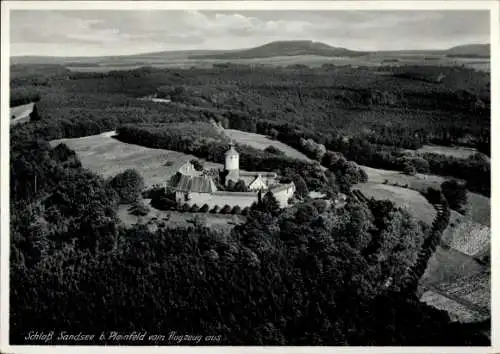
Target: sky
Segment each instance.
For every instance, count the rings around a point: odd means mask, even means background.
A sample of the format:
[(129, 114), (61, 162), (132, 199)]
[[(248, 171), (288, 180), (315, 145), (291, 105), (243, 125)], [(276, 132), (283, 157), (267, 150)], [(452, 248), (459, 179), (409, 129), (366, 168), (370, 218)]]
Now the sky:
[(143, 53), (161, 51), (204, 49), (235, 49), (252, 47), (278, 40), (314, 40), (338, 47), (361, 50), (447, 49), (452, 46), (473, 43), (489, 43), (489, 11), (454, 10), (440, 11), (338, 11), (218, 11), (152, 10), (11, 10), (10, 15), (10, 55), (87, 56), (101, 56)]

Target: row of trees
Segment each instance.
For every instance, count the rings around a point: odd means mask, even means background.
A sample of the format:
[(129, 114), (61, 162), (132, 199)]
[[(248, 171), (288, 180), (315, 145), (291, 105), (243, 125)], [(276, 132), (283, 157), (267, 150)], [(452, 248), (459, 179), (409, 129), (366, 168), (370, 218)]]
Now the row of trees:
[(407, 277), (404, 281), (405, 291), (414, 292), (417, 290), (419, 279), (424, 275), (429, 259), (431, 258), (440, 242), (442, 234), (448, 225), (450, 217), (450, 212), (446, 198), (440, 191), (429, 187), (426, 196), (436, 209), (438, 211), (429, 234), (426, 238), (419, 253), (417, 262), (412, 266), (411, 271), (407, 273)]

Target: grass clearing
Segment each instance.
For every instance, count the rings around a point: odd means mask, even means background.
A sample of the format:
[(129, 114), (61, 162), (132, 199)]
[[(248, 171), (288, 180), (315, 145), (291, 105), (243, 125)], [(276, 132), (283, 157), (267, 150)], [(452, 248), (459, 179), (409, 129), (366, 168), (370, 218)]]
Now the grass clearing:
[(30, 121), (30, 115), (32, 112), (34, 108), (35, 103), (31, 102), (31, 103), (23, 105), (16, 106), (10, 108), (10, 125), (13, 125), (28, 122)]
[(164, 211), (153, 208), (150, 204), (150, 199), (145, 199), (144, 202), (150, 208), (150, 212), (144, 216), (137, 216), (129, 213), (130, 204), (123, 204), (119, 206), (117, 213), (120, 219), (126, 227), (130, 227), (136, 224), (140, 224), (147, 225), (152, 232), (162, 227), (160, 224), (164, 223), (164, 227), (186, 227), (193, 224), (192, 221), (195, 217), (200, 217), (204, 219), (206, 227), (215, 228), (224, 231), (229, 231), (237, 224), (243, 223), (246, 219), (244, 216), (238, 215), (211, 214), (209, 213), (196, 213), (173, 211)]
[(269, 146), (273, 146), (282, 151), (288, 156), (294, 158), (306, 161), (312, 161), (311, 159), (302, 153), (286, 144), (276, 140), (273, 140), (263, 135), (259, 134), (246, 132), (238, 130), (230, 129), (224, 129), (224, 133), (232, 139), (237, 143), (247, 145), (252, 147), (256, 149), (264, 150)]
[(419, 154), (430, 153), (443, 155), (452, 157), (457, 158), (461, 158), (466, 159), (471, 156), (478, 152), (475, 148), (459, 147), (451, 147), (435, 145), (423, 145), (425, 146), (415, 151)]
[[(157, 184), (163, 185), (186, 162), (197, 157), (179, 152), (169, 150), (148, 148), (137, 145), (125, 143), (113, 138), (114, 132), (107, 132), (101, 134), (79, 138), (69, 139), (62, 139), (51, 141), (51, 147), (63, 143), (76, 152), (83, 166), (88, 169), (103, 176), (105, 178), (111, 177), (130, 168), (136, 169), (143, 177), (147, 188)], [(204, 161), (205, 168), (222, 168), (222, 165)], [(166, 165), (167, 161), (170, 165)]]
[(367, 174), (369, 183), (385, 183), (386, 180), (388, 184), (408, 185), (408, 188), (421, 192), (426, 192), (429, 187), (436, 188), (440, 188), (441, 183), (445, 181), (445, 177), (434, 175), (422, 174), (418, 173), (414, 176), (406, 175), (399, 171), (379, 169), (369, 167), (360, 165)]
[(374, 197), (372, 198), (379, 200), (389, 200), (395, 203), (396, 206), (407, 208), (413, 216), (429, 225), (431, 225), (436, 215), (436, 211), (432, 205), (427, 201), (425, 197), (415, 190), (377, 183), (367, 182), (369, 183), (362, 183), (354, 185), (352, 189), (358, 189), (368, 198)]

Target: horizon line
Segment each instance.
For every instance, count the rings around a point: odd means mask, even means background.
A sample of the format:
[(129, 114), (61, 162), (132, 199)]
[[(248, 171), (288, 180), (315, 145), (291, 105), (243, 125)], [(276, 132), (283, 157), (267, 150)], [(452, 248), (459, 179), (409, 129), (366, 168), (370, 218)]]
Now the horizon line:
[(437, 51), (445, 51), (456, 47), (470, 45), (487, 45), (491, 46), (491, 42), (473, 43), (469, 42), (460, 44), (445, 48), (412, 49), (387, 49), (373, 50), (353, 49), (345, 47), (337, 47), (323, 41), (307, 40), (279, 40), (267, 42), (257, 46), (241, 48), (225, 49), (194, 49), (172, 50), (164, 50), (149, 52), (138, 52), (126, 54), (119, 54), (97, 55), (84, 56), (80, 55), (76, 56), (56, 56), (37, 54), (9, 55), (9, 58), (25, 58), (29, 57), (52, 58), (105, 58), (116, 57), (133, 56), (153, 54), (164, 53), (200, 52), (226, 52), (246, 50), (256, 48), (273, 43), (286, 42), (309, 42), (326, 44), (332, 47), (332, 48), (349, 50), (355, 52), (364, 52), (368, 54), (372, 53), (389, 52), (414, 52)]

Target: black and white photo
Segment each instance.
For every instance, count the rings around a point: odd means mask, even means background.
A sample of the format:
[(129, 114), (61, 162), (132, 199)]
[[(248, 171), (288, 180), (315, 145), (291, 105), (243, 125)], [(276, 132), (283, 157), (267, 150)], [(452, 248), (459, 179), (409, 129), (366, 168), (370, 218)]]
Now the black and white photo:
[(409, 8), (365, 2), (365, 6), (337, 2), (309, 5), (304, 2), (191, 2), (121, 2), (60, 4), (7, 1), (2, 7), (2, 53), (2, 112), (2, 326), (2, 352), (23, 352), (19, 348), (31, 349), (111, 346), (172, 347), (259, 346), (358, 347), (433, 347), (492, 348), (492, 266), (495, 256), (492, 245), (492, 144), (494, 51), (498, 46), (491, 21), (498, 12), (497, 2), (426, 1)]

